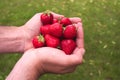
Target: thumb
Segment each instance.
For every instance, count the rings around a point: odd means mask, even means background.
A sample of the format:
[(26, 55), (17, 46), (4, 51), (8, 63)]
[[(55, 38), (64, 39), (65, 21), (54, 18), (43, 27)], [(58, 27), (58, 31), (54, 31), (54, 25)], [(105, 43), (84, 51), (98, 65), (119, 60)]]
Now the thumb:
[(71, 65), (78, 65), (82, 63), (84, 54), (85, 53), (85, 49), (83, 48), (76, 48), (73, 53), (74, 54), (69, 55), (70, 66)]
[(85, 49), (83, 48), (76, 48), (73, 53), (72, 55), (83, 56), (84, 56), (85, 52)]

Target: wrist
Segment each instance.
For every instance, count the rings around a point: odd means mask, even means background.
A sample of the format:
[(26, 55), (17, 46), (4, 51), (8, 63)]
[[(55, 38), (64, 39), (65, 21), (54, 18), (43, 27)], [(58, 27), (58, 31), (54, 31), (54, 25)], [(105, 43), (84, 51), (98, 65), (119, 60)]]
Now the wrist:
[(23, 56), (21, 58), (17, 63), (9, 75), (6, 80), (12, 80), (10, 79), (15, 80), (38, 80), (38, 79), (43, 73), (43, 71), (40, 65), (38, 65), (42, 63), (38, 63), (40, 62), (36, 59), (36, 54), (35, 56), (36, 52), (34, 50), (30, 50), (30, 51), (25, 52)]
[[(42, 58), (40, 59), (40, 56), (37, 55), (38, 54), (38, 51), (36, 49), (31, 49), (26, 51), (24, 55), (23, 55), (23, 57), (22, 57), (24, 61), (26, 61), (26, 63), (28, 63), (29, 66), (28, 66), (29, 67), (32, 69), (33, 72), (35, 72), (35, 74), (37, 74), (39, 77), (40, 75), (44, 74), (43, 68), (42, 68)], [(31, 67), (30, 67), (31, 66)]]
[[(25, 62), (29, 64), (25, 66), (29, 67), (27, 68), (31, 70), (27, 72), (31, 74), (30, 75), (35, 79), (32, 80), (37, 80), (40, 76), (44, 74), (44, 72), (42, 66), (42, 58), (41, 60), (37, 57), (39, 56), (35, 54), (38, 54), (38, 51), (35, 49), (31, 49), (27, 51), (26, 51), (22, 58), (23, 58), (23, 61), (27, 61)], [(28, 59), (27, 60), (27, 58), (28, 58)]]
[(22, 52), (24, 52), (28, 50), (29, 49), (33, 48), (32, 41), (32, 40), (29, 29), (27, 28), (25, 27), (27, 26), (22, 26), (19, 28), (21, 31), (21, 33), (23, 37), (22, 36), (23, 44), (22, 45), (24, 46)]

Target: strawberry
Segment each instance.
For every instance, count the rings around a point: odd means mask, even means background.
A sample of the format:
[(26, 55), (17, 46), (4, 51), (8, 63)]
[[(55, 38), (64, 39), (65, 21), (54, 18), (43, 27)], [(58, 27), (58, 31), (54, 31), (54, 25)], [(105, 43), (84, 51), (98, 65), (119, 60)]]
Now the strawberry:
[(41, 34), (40, 36), (35, 36), (32, 41), (33, 46), (36, 48), (43, 47), (45, 43), (44, 38)]
[(58, 23), (58, 19), (53, 19), (53, 24), (56, 23)]
[(74, 40), (70, 39), (65, 39), (67, 40), (62, 40), (61, 43), (61, 49), (68, 55), (72, 54), (72, 53), (76, 47), (76, 44)]
[(76, 27), (72, 25), (67, 25), (69, 26), (66, 26), (64, 31), (63, 34), (64, 38), (70, 39), (74, 39), (76, 37), (77, 33)]
[(63, 24), (63, 26), (71, 25), (72, 23), (69, 18), (65, 17), (61, 19), (60, 24)]
[(50, 24), (54, 23), (53, 22), (53, 15), (51, 13), (47, 12), (46, 12), (42, 14), (41, 14), (40, 18), (43, 25)]
[(58, 23), (55, 23), (51, 25), (49, 29), (50, 30), (50, 34), (56, 37), (61, 37), (63, 33), (63, 30), (62, 25)]
[(49, 47), (57, 48), (59, 46), (60, 42), (61, 41), (57, 38), (49, 34), (46, 34), (45, 37), (46, 45)]
[(40, 31), (43, 36), (45, 36), (45, 35), (50, 33), (50, 29), (49, 31), (50, 24), (46, 25), (40, 27)]

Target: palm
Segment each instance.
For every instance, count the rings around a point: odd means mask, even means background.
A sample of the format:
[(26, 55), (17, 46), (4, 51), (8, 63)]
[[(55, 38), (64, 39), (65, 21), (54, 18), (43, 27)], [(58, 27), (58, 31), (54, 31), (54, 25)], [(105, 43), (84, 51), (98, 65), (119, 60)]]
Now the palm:
[[(25, 44), (26, 42), (25, 46), (26, 46), (25, 50), (27, 50), (31, 48), (33, 48), (33, 46), (31, 42), (31, 41), (33, 38), (34, 37), (38, 35), (39, 35), (40, 31), (39, 30), (41, 25), (42, 27), (42, 24), (40, 20), (40, 15), (43, 13), (38, 13), (32, 17), (24, 26), (26, 35), (27, 35), (26, 41)], [(78, 47), (80, 48), (85, 46), (82, 44), (84, 43), (83, 40), (83, 31), (82, 33), (83, 29), (82, 31), (82, 26), (80, 22), (81, 22), (80, 18), (70, 18), (70, 20), (74, 23), (78, 30), (79, 29), (78, 31), (77, 29), (77, 34), (78, 34), (76, 42)], [(62, 18), (63, 16), (64, 15), (60, 15), (52, 12), (53, 13), (53, 17), (56, 18)]]
[[(53, 48), (47, 47), (40, 48), (38, 49), (38, 53), (37, 55), (39, 59), (42, 59), (43, 62), (42, 63), (43, 67), (44, 65), (44, 70), (46, 70), (46, 72), (58, 73), (62, 73), (71, 72), (75, 70), (76, 66), (80, 64), (82, 61), (82, 60), (84, 53), (84, 47), (83, 32), (82, 25), (81, 23), (78, 23), (74, 25), (76, 26), (78, 30), (77, 31), (77, 41), (76, 39), (77, 46), (72, 55), (65, 55), (65, 53), (61, 50)], [(40, 61), (42, 60), (38, 60)]]
[(26, 27), (31, 38), (32, 38), (37, 35), (39, 35), (39, 29), (41, 25), (42, 27), (42, 24), (40, 20), (40, 18), (41, 12), (39, 15), (39, 13), (35, 15), (25, 24), (25, 28)]

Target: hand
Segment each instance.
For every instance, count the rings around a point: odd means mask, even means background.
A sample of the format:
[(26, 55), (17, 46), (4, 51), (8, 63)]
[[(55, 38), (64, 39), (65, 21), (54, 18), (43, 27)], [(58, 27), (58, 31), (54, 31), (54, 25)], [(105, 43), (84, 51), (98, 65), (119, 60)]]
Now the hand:
[[(83, 34), (82, 23), (77, 21), (81, 20), (78, 18), (71, 18), (71, 21), (74, 23), (78, 30), (77, 31), (77, 38), (76, 42), (77, 46), (72, 55), (67, 55), (61, 50), (53, 48), (45, 47), (37, 49), (36, 48), (36, 52), (37, 58), (35, 59), (38, 59), (39, 63), (40, 63), (42, 64), (38, 65), (41, 70), (42, 68), (43, 73), (64, 73), (73, 72), (77, 66), (78, 65), (82, 63), (84, 52), (85, 52), (84, 47), (84, 41), (83, 37), (84, 38)], [(72, 21), (73, 20), (75, 21)]]
[(74, 24), (78, 30), (77, 31), (77, 37), (76, 42), (77, 46), (72, 55), (67, 55), (61, 50), (53, 48), (47, 47), (42, 47), (42, 48), (27, 50), (29, 51), (25, 52), (25, 54), (27, 53), (29, 55), (36, 55), (36, 59), (35, 57), (36, 60), (32, 60), (36, 62), (33, 63), (36, 63), (38, 67), (37, 67), (38, 69), (36, 70), (40, 70), (41, 73), (62, 73), (73, 72), (75, 70), (76, 66), (82, 63), (84, 52), (85, 52), (84, 47), (84, 40), (82, 25), (81, 20), (78, 18), (70, 18), (70, 19)]
[[(78, 65), (82, 63), (84, 53), (84, 49), (80, 49), (76, 48), (76, 49), (73, 53), (72, 55), (67, 55), (61, 50), (53, 48), (47, 47), (42, 47), (44, 48), (35, 49), (31, 49), (26, 52), (25, 53), (23, 56), (25, 55), (26, 56), (25, 59), (27, 59), (31, 61), (29, 64), (31, 64), (32, 61), (32, 66), (36, 66), (33, 68), (37, 68), (33, 70), (36, 70), (36, 72), (38, 71), (40, 72), (36, 75), (41, 75), (45, 73), (49, 73), (62, 74), (72, 72), (75, 70)], [(27, 56), (37, 56), (34, 59), (27, 58)], [(34, 64), (36, 65), (33, 65)]]
[[(7, 78), (8, 80), (12, 78), (16, 79), (17, 80), (22, 80), (20, 79), (24, 80), (29, 79), (36, 80), (38, 79), (40, 75), (47, 73), (51, 73), (62, 74), (72, 72), (74, 71), (76, 67), (82, 63), (84, 52), (85, 54), (84, 45), (84, 40), (82, 25), (81, 20), (78, 18), (70, 18), (70, 20), (74, 23), (78, 30), (77, 31), (77, 41), (76, 39), (77, 46), (75, 50), (74, 49), (73, 54), (69, 55), (66, 55), (63, 51), (56, 48), (45, 47), (34, 49), (30, 49), (25, 52), (21, 58), (17, 63), (14, 68), (11, 72)], [(14, 74), (19, 74), (17, 75)]]
[[(33, 37), (37, 36), (38, 35), (39, 35), (40, 30), (39, 32), (40, 26), (42, 26), (42, 21), (41, 23), (40, 17), (42, 13), (38, 13), (32, 17), (26, 24), (25, 22), (25, 26), (24, 24), (21, 28), (24, 34), (24, 39), (25, 37), (24, 42), (25, 40), (24, 46), (25, 44), (24, 49), (25, 52), (27, 50), (33, 48), (32, 41)], [(70, 18), (70, 20), (74, 23), (82, 22), (81, 21), (81, 19), (76, 17), (74, 18)], [(53, 18), (59, 19), (57, 18), (62, 18), (65, 16), (58, 14), (57, 14), (53, 12), (50, 12), (53, 14)]]
[[(33, 42), (30, 40), (34, 39), (32, 38), (38, 35), (39, 35), (40, 26), (42, 26), (42, 21), (41, 23), (40, 17), (42, 13), (38, 13), (32, 17), (27, 23), (24, 23), (26, 24), (21, 27), (24, 32), (25, 38), (25, 47), (24, 51), (29, 50), (27, 49), (33, 48), (33, 46), (31, 42)], [(50, 12), (53, 14), (53, 18), (61, 18), (65, 16), (61, 15), (60, 15), (53, 12)]]

